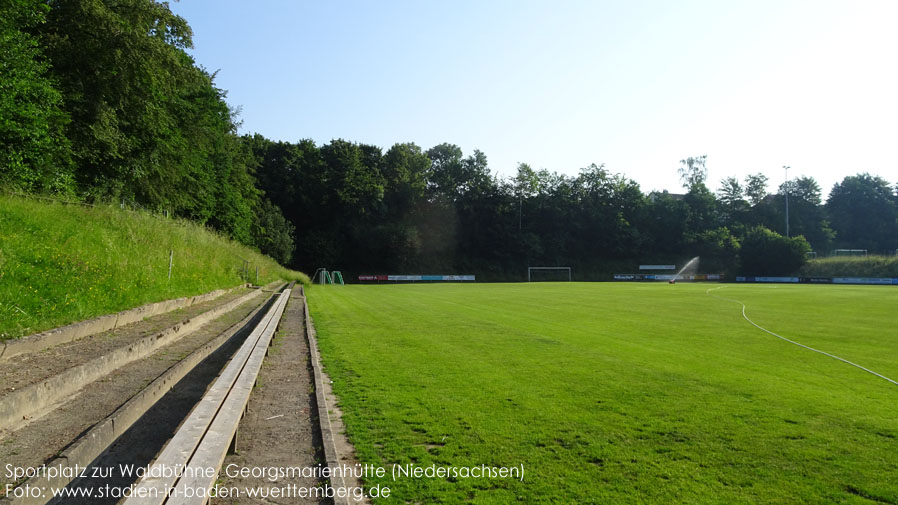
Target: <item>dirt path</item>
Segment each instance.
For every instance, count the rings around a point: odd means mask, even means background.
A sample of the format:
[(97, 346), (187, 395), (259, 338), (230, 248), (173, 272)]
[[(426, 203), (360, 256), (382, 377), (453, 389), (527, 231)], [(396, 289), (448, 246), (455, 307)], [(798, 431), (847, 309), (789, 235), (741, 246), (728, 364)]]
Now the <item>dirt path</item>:
[[(238, 428), (236, 454), (229, 454), (222, 467), (221, 487), (268, 489), (306, 489), (318, 487), (324, 484), (313, 478), (279, 478), (273, 481), (263, 476), (229, 477), (225, 475), (229, 467), (233, 470), (279, 468), (316, 468), (323, 459), (320, 436), (317, 429), (317, 418), (308, 347), (304, 330), (302, 296), (294, 292), (287, 306), (278, 332), (260, 373), (257, 385), (250, 398), (246, 413)], [(305, 499), (292, 496), (244, 497), (214, 498), (211, 504), (307, 504), (330, 503), (330, 500)]]

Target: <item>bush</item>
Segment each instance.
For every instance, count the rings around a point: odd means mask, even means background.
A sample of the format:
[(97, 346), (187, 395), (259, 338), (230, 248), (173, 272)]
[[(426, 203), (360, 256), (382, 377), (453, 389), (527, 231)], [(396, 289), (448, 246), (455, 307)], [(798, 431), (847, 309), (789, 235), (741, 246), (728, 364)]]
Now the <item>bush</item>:
[(803, 236), (788, 238), (781, 235), (764, 227), (757, 227), (750, 230), (742, 241), (740, 253), (740, 270), (743, 275), (758, 275), (777, 276), (792, 275), (797, 273), (807, 260), (807, 254), (811, 249), (810, 245)]
[(688, 239), (688, 250), (701, 258), (702, 271), (710, 273), (731, 272), (735, 268), (740, 247), (739, 241), (732, 234), (728, 228), (721, 227), (716, 229), (702, 232)]

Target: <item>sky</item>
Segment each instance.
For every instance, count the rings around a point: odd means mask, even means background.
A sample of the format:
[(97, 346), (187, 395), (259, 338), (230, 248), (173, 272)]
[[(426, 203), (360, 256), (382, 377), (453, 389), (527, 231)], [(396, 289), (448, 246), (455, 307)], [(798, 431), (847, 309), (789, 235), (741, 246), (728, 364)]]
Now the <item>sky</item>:
[(826, 194), (846, 176), (866, 172), (898, 182), (898, 1), (825, 1), (663, 1), (428, 1), (182, 0), (169, 5), (194, 28), (192, 53), (197, 63), (216, 74), (216, 85), (228, 91), (228, 103), (240, 109), (241, 133), (259, 133), (271, 139), (293, 142), (310, 137), (320, 145), (337, 138), (389, 148), (393, 143), (413, 142), (425, 149), (444, 142), (458, 144), (468, 155), (476, 148), (486, 153), (492, 173), (512, 177), (519, 162), (573, 176), (592, 162), (636, 180), (644, 191), (683, 192), (677, 173), (680, 159), (707, 154), (708, 186), (714, 191), (723, 177), (762, 173), (769, 177), (771, 192), (788, 177), (813, 176)]

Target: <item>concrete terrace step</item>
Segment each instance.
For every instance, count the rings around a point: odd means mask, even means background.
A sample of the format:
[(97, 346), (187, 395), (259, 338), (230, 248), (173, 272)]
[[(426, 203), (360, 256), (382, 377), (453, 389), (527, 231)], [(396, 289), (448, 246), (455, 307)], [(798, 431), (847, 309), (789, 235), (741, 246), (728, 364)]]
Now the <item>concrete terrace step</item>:
[(4, 361), (0, 371), (0, 436), (25, 425), (86, 385), (133, 361), (142, 358), (198, 329), (210, 321), (245, 302), (262, 295), (261, 289), (248, 290), (244, 288), (213, 300), (197, 304), (180, 312), (172, 312), (86, 338), (53, 347), (42, 352), (23, 354)]
[[(85, 386), (64, 401), (47, 415), (7, 435), (0, 445), (0, 459), (17, 467), (34, 467), (46, 462), (48, 467), (86, 467), (134, 424), (146, 412), (155, 405), (199, 364), (218, 351), (226, 352), (249, 334), (252, 326), (262, 318), (262, 313), (269, 304), (265, 303), (266, 297), (253, 297), (190, 334), (157, 350), (145, 358), (118, 369)], [(27, 480), (26, 485), (45, 490), (66, 486), (72, 479), (64, 477), (53, 479), (39, 477)], [(0, 505), (35, 505), (47, 503), (47, 499), (39, 498), (12, 499), (8, 497), (0, 500)]]
[(245, 288), (245, 284), (235, 288), (229, 289), (215, 290), (205, 294), (168, 300), (147, 304), (131, 309), (98, 317), (0, 343), (0, 360), (5, 360), (21, 354), (36, 352), (58, 345), (101, 333), (144, 320), (148, 318), (216, 299), (226, 294)]
[[(290, 288), (279, 295), (275, 303), (234, 356), (218, 378), (153, 463), (153, 467), (159, 469), (141, 480), (134, 494), (125, 503), (129, 505), (151, 505), (193, 503), (205, 503), (205, 496), (197, 496), (186, 491), (210, 488), (217, 476), (204, 473), (202, 469), (213, 468), (218, 469), (236, 434), (237, 427), (266, 354), (272, 337), (278, 325), (290, 294)], [(170, 471), (178, 468), (193, 469), (180, 476)]]

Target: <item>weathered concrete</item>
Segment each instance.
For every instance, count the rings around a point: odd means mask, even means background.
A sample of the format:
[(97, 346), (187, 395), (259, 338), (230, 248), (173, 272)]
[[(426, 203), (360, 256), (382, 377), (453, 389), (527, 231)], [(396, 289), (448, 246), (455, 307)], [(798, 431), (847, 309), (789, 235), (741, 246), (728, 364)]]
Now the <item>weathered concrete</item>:
[[(45, 505), (50, 499), (50, 497), (41, 497), (27, 496), (19, 498), (12, 498), (8, 496), (0, 499), (0, 505)], [(37, 478), (29, 479), (29, 483), (32, 481), (39, 482), (38, 488), (45, 490), (51, 488), (55, 488), (59, 489), (65, 486), (70, 479), (61, 475), (57, 475), (52, 478), (44, 476)], [(66, 457), (61, 456), (53, 459), (45, 464), (47, 468), (74, 468), (74, 463), (70, 464)], [(83, 465), (77, 470), (82, 471)], [(62, 472), (57, 473), (62, 474)]]
[[(253, 390), (238, 429), (239, 439), (234, 450), (230, 450), (222, 466), (301, 468), (312, 469), (324, 464), (318, 421), (314, 418), (317, 414), (307, 340), (305, 335), (303, 300), (297, 289), (292, 291), (268, 354), (257, 378), (258, 385)], [(292, 476), (273, 484), (262, 475), (222, 475), (215, 484), (226, 488), (255, 489), (289, 486), (311, 490), (322, 486), (323, 482), (313, 475)], [(218, 496), (216, 505), (320, 505), (331, 502), (311, 496), (305, 498), (295, 493), (290, 496), (251, 497), (247, 496)]]
[[(199, 447), (205, 441), (206, 433), (224, 433), (225, 437), (218, 440), (229, 446), (230, 438), (226, 436), (228, 431), (233, 435), (242, 410), (238, 413), (236, 407), (225, 408), (222, 404), (230, 397), (232, 388), (241, 376), (241, 371), (254, 354), (264, 356), (264, 352), (268, 345), (265, 335), (269, 326), (276, 326), (289, 292), (284, 294), (275, 303), (246, 340), (207, 392), (153, 462), (154, 466), (162, 465), (169, 468), (175, 468), (179, 465), (191, 465), (195, 453), (214, 456), (208, 447)], [(135, 493), (125, 502), (130, 505), (160, 505), (166, 498), (165, 490), (171, 488), (177, 479), (175, 475), (146, 475), (138, 484)], [(233, 423), (233, 430), (229, 430), (230, 426), (216, 426), (215, 431), (209, 427), (218, 419), (221, 411), (236, 418)], [(252, 387), (253, 376), (243, 387), (247, 396)], [(183, 479), (177, 483), (179, 487), (187, 484)], [(266, 338), (271, 339), (273, 328)], [(257, 357), (258, 363), (261, 366), (261, 357)]]
[[(228, 449), (236, 439), (239, 422), (245, 412), (246, 406), (267, 352), (271, 340), (279, 323), (290, 293), (288, 288), (280, 297), (273, 308), (274, 314), (254, 346), (239, 375), (230, 388), (220, 409), (210, 423), (208, 429), (190, 459), (187, 465), (194, 468), (220, 468)], [(207, 502), (201, 497), (187, 497), (187, 491), (191, 489), (208, 489), (212, 487), (217, 477), (203, 474), (190, 474), (181, 478), (177, 485), (178, 493), (167, 501), (166, 505), (199, 505)]]
[[(314, 378), (314, 385), (318, 415), (319, 425), (326, 465), (332, 469), (339, 468), (343, 460), (337, 449), (337, 439), (344, 436), (335, 429), (336, 411), (332, 412), (328, 407), (328, 395), (330, 380), (322, 368), (317, 343), (317, 337), (303, 288), (302, 295), (305, 318), (306, 332)], [(359, 486), (360, 482), (347, 483), (341, 473), (330, 479), (331, 486), (335, 488), (343, 488)], [(342, 498), (338, 497), (333, 498), (335, 505), (356, 505), (360, 502), (353, 503), (348, 496)], [(350, 455), (344, 454), (344, 458), (348, 459)], [(366, 497), (364, 503), (370, 502)], [(348, 446), (348, 441), (343, 442)]]
[[(189, 297), (185, 297), (148, 304), (136, 308), (75, 323), (17, 339), (6, 341), (0, 351), (0, 360), (7, 359), (13, 356), (21, 354), (40, 351), (49, 347), (68, 342), (143, 320), (145, 318), (165, 313), (217, 298), (229, 292), (246, 287), (246, 283), (234, 288), (223, 290), (216, 290), (205, 294)], [(268, 288), (278, 284), (273, 282)]]
[(147, 356), (159, 348), (172, 342), (190, 333), (213, 319), (262, 294), (262, 290), (254, 290), (247, 294), (190, 319), (185, 320), (163, 331), (146, 337), (128, 346), (119, 348), (107, 354), (85, 363), (71, 368), (59, 374), (6, 395), (0, 401), (0, 425), (5, 430), (13, 430), (25, 424), (31, 417), (45, 412), (59, 401), (74, 393), (86, 384), (95, 380), (126, 364)]
[[(140, 392), (70, 445), (50, 465), (61, 465), (68, 468), (80, 467), (85, 468), (110, 446), (119, 437), (124, 433), (145, 413), (152, 407), (195, 367), (224, 344), (240, 330), (254, 319), (265, 305), (264, 301), (248, 316), (171, 367)], [(28, 480), (27, 485), (46, 490), (51, 487), (62, 488), (69, 484), (72, 479), (62, 478), (52, 479), (37, 478)], [(16, 499), (6, 498), (0, 500), (0, 505), (43, 505), (49, 501), (45, 499), (25, 497)]]

